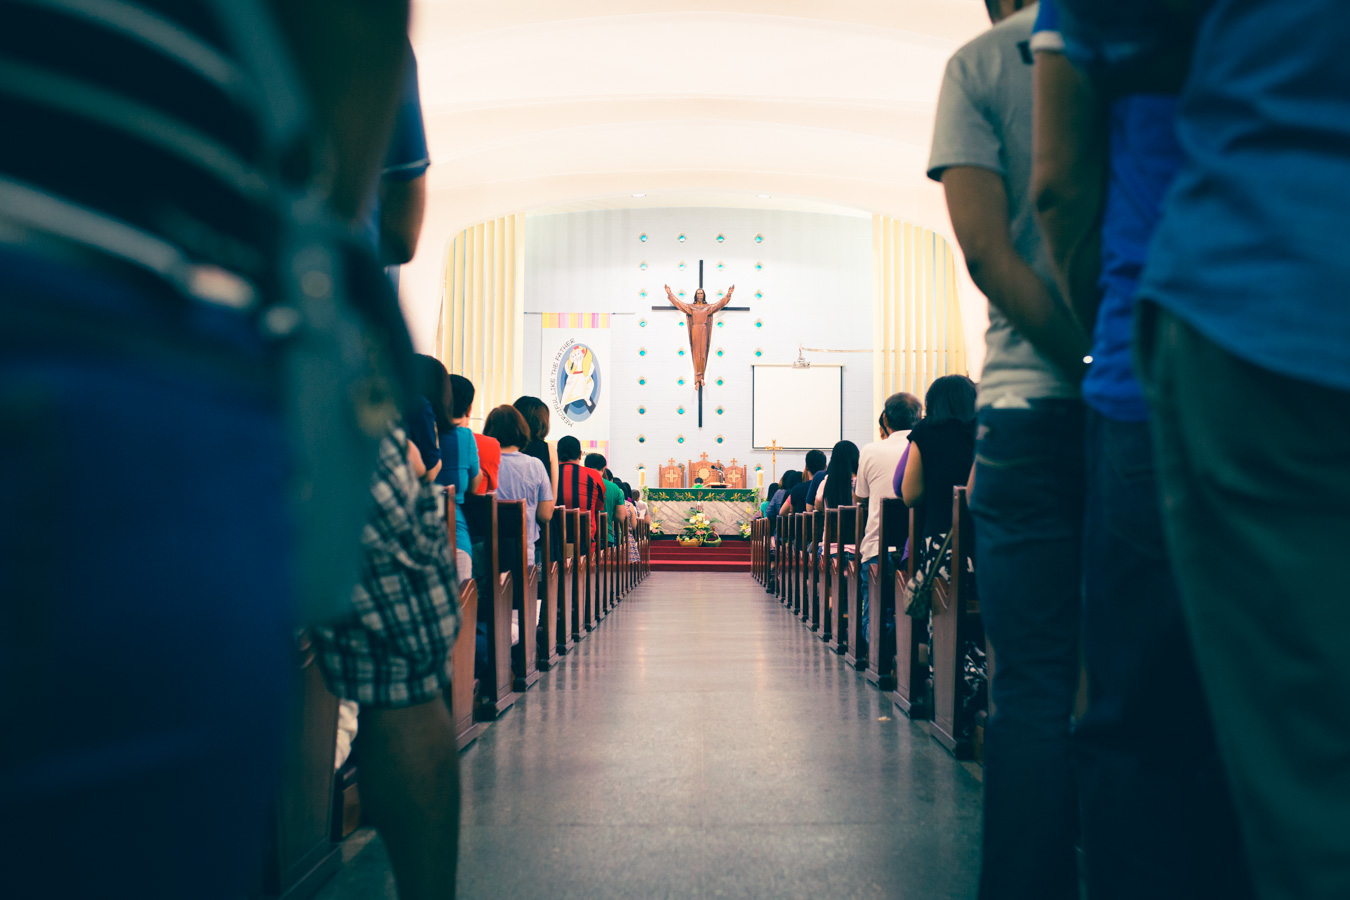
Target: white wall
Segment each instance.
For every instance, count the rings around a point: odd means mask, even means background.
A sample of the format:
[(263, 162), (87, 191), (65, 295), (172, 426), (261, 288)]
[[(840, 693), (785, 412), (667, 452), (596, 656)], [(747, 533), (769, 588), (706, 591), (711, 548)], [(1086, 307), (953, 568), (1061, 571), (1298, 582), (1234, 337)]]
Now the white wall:
[[(872, 409), (872, 223), (867, 217), (766, 210), (684, 208), (644, 210), (631, 209), (529, 216), (526, 227), (524, 391), (542, 396), (540, 312), (615, 312), (607, 401), (612, 402), (611, 469), (635, 485), (637, 465), (647, 465), (649, 484), (656, 484), (656, 465), (673, 457), (682, 463), (706, 450), (710, 457), (764, 465), (766, 487), (771, 477), (770, 453), (750, 450), (751, 364), (788, 363), (796, 357), (798, 345), (869, 352), (807, 355), (819, 363), (844, 363), (844, 436), (861, 446), (874, 438), (876, 411)], [(674, 311), (655, 312), (652, 305), (665, 305), (664, 282), (693, 299), (699, 258), (705, 259), (705, 284), (711, 301), (731, 283), (737, 286), (731, 306), (749, 306), (751, 311), (720, 313), (721, 327), (714, 327), (704, 398), (704, 427), (699, 429), (684, 316)], [(802, 466), (802, 452), (779, 455), (778, 472)]]

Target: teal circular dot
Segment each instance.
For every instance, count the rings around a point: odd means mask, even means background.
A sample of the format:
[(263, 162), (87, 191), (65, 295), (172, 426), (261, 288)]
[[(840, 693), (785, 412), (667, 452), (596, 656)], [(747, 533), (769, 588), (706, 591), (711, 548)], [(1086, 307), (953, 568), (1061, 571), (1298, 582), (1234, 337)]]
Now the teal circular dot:
[(720, 349), (716, 351), (716, 355), (719, 357), (723, 357), (723, 350)]
[(646, 271), (648, 267), (648, 265), (644, 262), (639, 265), (640, 270)]
[(677, 380), (677, 384), (681, 386), (685, 384), (685, 380), (684, 378), (680, 378)]
[(685, 243), (687, 239), (685, 234), (680, 234), (677, 238), (678, 242)]
[(719, 406), (716, 410), (716, 414), (720, 416), (724, 414), (724, 408)]
[(685, 443), (685, 437), (681, 436), (677, 438), (677, 442), (681, 444)]
[(685, 413), (685, 409), (683, 407), (679, 407), (678, 409), (677, 407), (677, 414), (682, 415)]
[(723, 438), (719, 436), (720, 437), (716, 438), (716, 442), (719, 444), (723, 443)]
[(639, 407), (638, 410), (639, 415), (645, 415), (645, 407)]
[(757, 320), (755, 324), (756, 329), (757, 328), (761, 328), (762, 326), (762, 321), (758, 320)]
[(763, 267), (763, 263), (756, 263), (755, 268), (756, 271), (762, 271)]
[(719, 243), (723, 243), (725, 240), (724, 234), (718, 234), (716, 237), (716, 241)]
[(684, 356), (686, 352), (682, 349), (678, 350), (678, 356)]
[(639, 235), (640, 242), (647, 242), (648, 238), (647, 234), (644, 233)]
[(638, 351), (640, 356), (644, 356), (645, 358), (646, 353), (645, 349), (641, 349)]
[(755, 352), (755, 356), (758, 357), (762, 357), (762, 351), (760, 350), (756, 350)]
[(717, 379), (716, 384), (721, 387), (724, 383), (723, 379), (718, 378), (720, 379)]
[(754, 239), (755, 243), (759, 244), (764, 242), (764, 238), (762, 234), (757, 234)]
[(724, 322), (720, 321), (717, 322), (717, 327), (721, 328), (724, 324)]
[(764, 296), (762, 291), (757, 291), (755, 294), (756, 299), (763, 299), (763, 295)]
[(641, 435), (638, 438), (638, 442), (641, 443), (645, 443), (645, 436)]

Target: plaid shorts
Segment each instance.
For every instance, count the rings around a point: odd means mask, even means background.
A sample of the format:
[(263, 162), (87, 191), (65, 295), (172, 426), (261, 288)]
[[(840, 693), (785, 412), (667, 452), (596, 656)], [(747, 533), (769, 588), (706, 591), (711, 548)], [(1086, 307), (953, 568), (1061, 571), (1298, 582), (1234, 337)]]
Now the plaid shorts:
[(378, 465), (370, 483), (374, 508), (362, 536), (363, 557), (360, 578), (352, 593), (354, 616), (336, 625), (313, 629), (320, 665), (330, 689), (341, 698), (376, 707), (399, 708), (432, 700), (450, 681), (450, 654), (460, 623), (456, 562), (450, 551), (446, 525), (438, 510), (437, 489), (414, 476), (408, 461), (406, 436), (395, 428), (381, 443)]

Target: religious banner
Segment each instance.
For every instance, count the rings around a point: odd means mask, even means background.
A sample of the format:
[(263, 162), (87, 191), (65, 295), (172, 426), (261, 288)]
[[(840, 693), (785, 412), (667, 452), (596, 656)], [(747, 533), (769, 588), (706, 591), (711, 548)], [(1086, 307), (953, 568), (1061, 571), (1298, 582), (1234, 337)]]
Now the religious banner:
[(551, 441), (570, 433), (585, 444), (589, 441), (607, 442), (610, 435), (610, 409), (605, 383), (612, 360), (609, 313), (544, 313), (542, 317), (542, 363), (544, 399), (552, 409)]

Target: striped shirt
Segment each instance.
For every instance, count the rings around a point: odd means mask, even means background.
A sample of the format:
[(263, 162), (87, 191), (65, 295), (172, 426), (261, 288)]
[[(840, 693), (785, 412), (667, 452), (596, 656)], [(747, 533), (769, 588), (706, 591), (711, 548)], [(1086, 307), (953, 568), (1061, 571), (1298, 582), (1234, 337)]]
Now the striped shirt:
[(596, 538), (599, 514), (605, 510), (605, 490), (602, 477), (598, 472), (573, 462), (560, 463), (559, 472), (559, 499), (563, 507), (569, 509), (578, 509), (591, 513), (592, 538)]
[[(9, 221), (8, 234), (55, 237), (169, 277), (195, 295), (242, 308), (270, 289), (280, 233), (278, 155), (268, 121), (291, 136), (304, 135), (299, 106), (275, 102), (295, 87), (278, 81), (284, 47), (267, 41), (253, 14), (217, 0), (121, 0), (95, 3), (64, 0), (0, 0), (0, 97), (7, 137), (0, 144), (0, 221)], [(246, 60), (251, 52), (267, 75), (260, 77)], [(246, 33), (250, 51), (236, 51)]]

